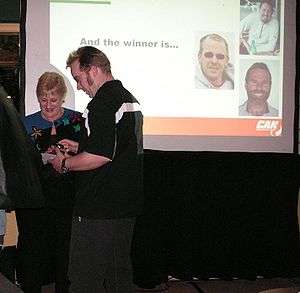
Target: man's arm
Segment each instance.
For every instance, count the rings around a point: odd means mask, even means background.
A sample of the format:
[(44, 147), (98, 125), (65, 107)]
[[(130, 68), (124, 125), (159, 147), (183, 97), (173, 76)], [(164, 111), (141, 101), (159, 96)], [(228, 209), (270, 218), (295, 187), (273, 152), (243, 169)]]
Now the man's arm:
[(111, 161), (110, 159), (106, 157), (93, 154), (87, 152), (83, 152), (79, 154), (72, 157), (66, 158), (65, 163), (65, 167), (71, 171), (81, 171), (92, 170), (100, 167)]
[(250, 14), (243, 18), (240, 22), (240, 35), (243, 37), (245, 37), (245, 35), (248, 35), (248, 32), (251, 26), (255, 22), (256, 14), (254, 13), (250, 13)]
[(56, 149), (57, 156), (53, 159), (48, 161), (53, 167), (57, 172), (62, 173), (65, 171), (62, 169), (63, 161), (64, 159), (64, 166), (67, 170), (72, 171), (83, 171), (92, 170), (100, 167), (111, 161), (110, 159), (103, 156), (95, 155), (87, 152), (83, 152), (78, 154), (74, 156), (64, 156), (64, 154), (58, 150)]
[(249, 31), (252, 24), (253, 26), (253, 24), (255, 20), (255, 14), (253, 13), (251, 13), (240, 21), (240, 43), (242, 46), (243, 44), (246, 49), (248, 54), (250, 53), (250, 46), (248, 42), (249, 36)]

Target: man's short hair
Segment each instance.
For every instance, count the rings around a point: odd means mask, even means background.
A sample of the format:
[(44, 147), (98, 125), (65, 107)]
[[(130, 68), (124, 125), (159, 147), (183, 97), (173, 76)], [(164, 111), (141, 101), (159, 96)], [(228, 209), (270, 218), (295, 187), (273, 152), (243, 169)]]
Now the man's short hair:
[(264, 3), (268, 4), (272, 9), (273, 11), (274, 9), (274, 4), (273, 0), (261, 0), (259, 8), (261, 8)]
[(206, 39), (210, 39), (215, 41), (222, 42), (224, 43), (226, 48), (227, 56), (229, 55), (229, 51), (227, 42), (224, 38), (217, 34), (209, 34), (207, 35), (206, 35), (200, 39), (200, 43), (199, 52), (198, 54), (201, 55), (203, 51), (203, 44)]
[(249, 69), (248, 69), (245, 77), (245, 81), (248, 82), (249, 76), (252, 70), (256, 69), (260, 69), (265, 70), (268, 74), (270, 78), (270, 82), (272, 83), (272, 77), (270, 71), (268, 67), (265, 63), (259, 62), (255, 62), (257, 63), (252, 64)]
[(103, 72), (108, 74), (111, 73), (111, 67), (110, 62), (106, 55), (103, 52), (96, 48), (91, 46), (85, 46), (77, 49), (77, 50), (70, 53), (67, 60), (66, 65), (67, 68), (71, 66), (71, 65), (75, 60), (79, 60), (79, 65), (81, 70), (85, 70), (87, 69), (91, 66), (96, 66), (100, 68)]

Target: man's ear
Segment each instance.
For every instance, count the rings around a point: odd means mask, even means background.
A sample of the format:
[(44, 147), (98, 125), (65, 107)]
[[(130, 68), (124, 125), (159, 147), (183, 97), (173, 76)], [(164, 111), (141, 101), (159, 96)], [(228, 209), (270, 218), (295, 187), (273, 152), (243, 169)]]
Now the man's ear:
[(91, 74), (92, 72), (93, 77), (95, 77), (99, 72), (99, 70), (101, 70), (99, 67), (92, 65), (90, 69)]

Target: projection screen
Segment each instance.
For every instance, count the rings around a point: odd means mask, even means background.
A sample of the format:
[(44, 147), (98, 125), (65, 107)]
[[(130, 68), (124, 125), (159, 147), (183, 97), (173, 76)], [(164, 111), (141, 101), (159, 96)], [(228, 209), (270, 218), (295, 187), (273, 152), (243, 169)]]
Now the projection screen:
[[(185, 1), (149, 0), (145, 1), (135, 0), (86, 1), (82, 0), (29, 0), (27, 4), (26, 29), (26, 70), (25, 113), (29, 114), (40, 109), (34, 92), (38, 77), (45, 71), (54, 70), (64, 75), (68, 85), (68, 97), (64, 105), (83, 112), (90, 99), (86, 94), (76, 89), (76, 84), (65, 64), (68, 54), (80, 46), (91, 45), (103, 51), (111, 61), (113, 77), (121, 80), (126, 88), (131, 91), (141, 104), (144, 116), (144, 147), (150, 149), (185, 151), (222, 151), (293, 152), (295, 94), (296, 0), (275, 0), (273, 10), (269, 16), (263, 15), (265, 6), (256, 0), (242, 1), (232, 0), (189, 0)], [(257, 70), (262, 74), (255, 77), (246, 78), (246, 73), (256, 66), (264, 66)], [(256, 99), (265, 99), (264, 111), (253, 102)]]

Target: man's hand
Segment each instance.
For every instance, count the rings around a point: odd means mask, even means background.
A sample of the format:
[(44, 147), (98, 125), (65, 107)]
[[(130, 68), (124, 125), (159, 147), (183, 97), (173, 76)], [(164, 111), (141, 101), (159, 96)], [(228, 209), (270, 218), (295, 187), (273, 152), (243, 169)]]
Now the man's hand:
[(78, 146), (79, 146), (78, 142), (73, 141), (68, 139), (64, 139), (60, 141), (59, 140), (59, 144), (63, 145), (64, 147), (64, 151), (67, 153), (72, 153), (76, 154), (78, 151)]
[(242, 31), (240, 35), (240, 39), (245, 39), (243, 40), (248, 41), (249, 37), (249, 30), (245, 30), (243, 31)]
[(55, 170), (60, 173), (63, 173), (63, 171), (61, 167), (62, 167), (62, 161), (65, 157), (63, 153), (56, 147), (55, 149), (56, 155), (56, 157), (52, 159), (48, 160), (48, 164), (49, 162)]

